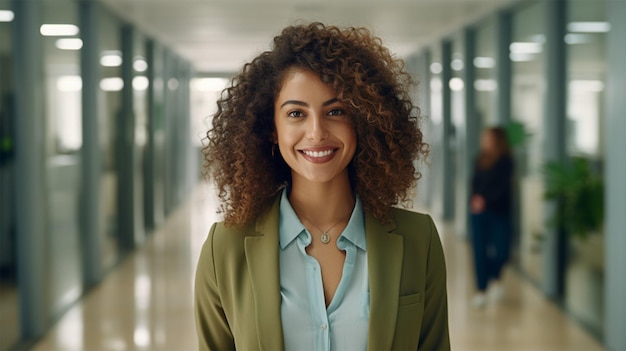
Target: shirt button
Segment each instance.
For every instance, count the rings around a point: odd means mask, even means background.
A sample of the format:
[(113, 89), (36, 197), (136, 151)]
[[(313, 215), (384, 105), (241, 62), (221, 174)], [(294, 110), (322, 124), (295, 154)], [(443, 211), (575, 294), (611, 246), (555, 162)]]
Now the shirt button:
[(322, 323), (321, 325), (321, 329), (324, 330), (326, 330), (328, 326), (327, 325), (326, 323)]

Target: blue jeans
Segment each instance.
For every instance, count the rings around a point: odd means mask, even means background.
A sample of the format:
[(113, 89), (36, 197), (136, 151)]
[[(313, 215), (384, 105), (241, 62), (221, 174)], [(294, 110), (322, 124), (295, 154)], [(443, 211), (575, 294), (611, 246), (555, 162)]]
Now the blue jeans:
[(510, 246), (512, 233), (510, 216), (489, 211), (485, 211), (479, 214), (470, 214), (471, 232), (471, 241), (473, 252), (475, 275), (478, 291), (485, 291), (490, 280), (499, 280), (502, 269), (509, 259), (510, 253)]

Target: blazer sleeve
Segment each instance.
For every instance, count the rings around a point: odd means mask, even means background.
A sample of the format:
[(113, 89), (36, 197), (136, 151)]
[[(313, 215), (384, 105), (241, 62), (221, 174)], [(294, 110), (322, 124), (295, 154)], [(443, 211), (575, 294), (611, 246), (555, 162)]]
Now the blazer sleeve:
[(418, 349), (426, 351), (441, 350), (450, 350), (450, 345), (448, 323), (447, 294), (446, 281), (446, 271), (444, 255), (439, 235), (431, 217), (429, 215), (430, 229), (430, 236), (427, 263), (426, 284), (425, 291), (424, 320), (425, 322), (422, 327)]
[(233, 350), (235, 349), (233, 336), (221, 302), (216, 276), (214, 250), (214, 239), (217, 225), (213, 224), (208, 237), (203, 246), (197, 266), (194, 291), (194, 297), (195, 313), (197, 333), (200, 351), (215, 350)]

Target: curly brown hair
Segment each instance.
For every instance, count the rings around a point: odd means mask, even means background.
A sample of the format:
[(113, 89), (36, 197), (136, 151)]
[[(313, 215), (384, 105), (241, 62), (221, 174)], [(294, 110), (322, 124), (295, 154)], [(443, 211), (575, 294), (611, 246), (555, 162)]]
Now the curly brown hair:
[(392, 56), (387, 48), (383, 47), (381, 39), (373, 36), (366, 28), (341, 28), (314, 23), (306, 25), (289, 26), (274, 38), (272, 50), (264, 52), (245, 65), (242, 70), (222, 93), (203, 152), (205, 157), (207, 174), (216, 184), (226, 225), (244, 225), (257, 218), (280, 190), (291, 183), (291, 171), (278, 152), (274, 153), (272, 137), (274, 130), (274, 104), (286, 74), (293, 68), (306, 69), (318, 74), (321, 80), (334, 88), (338, 99), (348, 107), (357, 136), (357, 148), (349, 167), (350, 179), (353, 191), (360, 197), (365, 211), (386, 223), (390, 218), (390, 206), (410, 203), (410, 190), (421, 176), (413, 162), (427, 156), (429, 150), (419, 126), (419, 108), (413, 105), (409, 96), (409, 89), (412, 83), (410, 75), (404, 71), (404, 62)]

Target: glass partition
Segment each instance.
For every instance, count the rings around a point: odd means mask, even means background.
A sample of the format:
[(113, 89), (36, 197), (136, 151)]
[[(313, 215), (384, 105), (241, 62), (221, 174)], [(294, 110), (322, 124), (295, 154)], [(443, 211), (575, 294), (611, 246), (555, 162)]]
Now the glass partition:
[(118, 141), (117, 128), (120, 111), (121, 93), (123, 82), (121, 75), (121, 69), (122, 59), (120, 37), (120, 24), (112, 15), (103, 9), (98, 19), (99, 55), (101, 76), (99, 84), (98, 105), (98, 119), (102, 149), (102, 174), (101, 178), (100, 231), (103, 265), (105, 271), (113, 266), (117, 261), (119, 256), (118, 235), (118, 205), (117, 188), (118, 184), (117, 165), (117, 149)]
[[(442, 74), (443, 70), (442, 55), (440, 46), (432, 46), (429, 65), (430, 75), (430, 113), (431, 129), (432, 133), (430, 137), (431, 146), (430, 157), (431, 160), (441, 160), (443, 156), (443, 89)], [(431, 185), (433, 189), (432, 208), (441, 215), (443, 211), (443, 178), (443, 162), (432, 162), (431, 166)]]
[(148, 131), (147, 127), (148, 119), (147, 114), (148, 104), (147, 93), (149, 84), (149, 80), (147, 76), (148, 66), (146, 51), (146, 41), (144, 36), (135, 32), (133, 40), (133, 71), (134, 75), (133, 80), (135, 127), (135, 156), (134, 172), (135, 205), (134, 228), (135, 242), (141, 243), (145, 236), (144, 205), (144, 186), (143, 188), (144, 177), (150, 175), (144, 174), (144, 152), (146, 148)]
[[(567, 21), (567, 33), (564, 39), (568, 50), (567, 79), (567, 114), (566, 149), (569, 157), (582, 157), (588, 161), (593, 175), (602, 180), (604, 162), (603, 135), (606, 70), (606, 34), (610, 29), (610, 24), (606, 22), (606, 4), (604, 0), (592, 2), (584, 0), (572, 0), (568, 6)], [(604, 237), (599, 230), (590, 232), (586, 238), (570, 237), (567, 263), (565, 271), (565, 304), (568, 311), (598, 335), (602, 335), (604, 327)]]
[(455, 218), (455, 232), (459, 235), (464, 237), (467, 233), (467, 226), (468, 180), (470, 176), (467, 167), (467, 158), (472, 158), (476, 155), (469, 155), (465, 147), (466, 143), (466, 124), (465, 103), (466, 85), (464, 80), (465, 68), (467, 62), (465, 56), (465, 42), (460, 34), (454, 37), (452, 43), (452, 55), (449, 63), (451, 71), (451, 77), (448, 83), (451, 95), (451, 113), (452, 133), (450, 142), (451, 144), (452, 172), (455, 185), (455, 208), (454, 212)]
[(76, 0), (59, 0), (42, 2), (42, 23), (40, 32), (43, 37), (44, 78), (45, 96), (46, 164), (48, 232), (46, 267), (48, 277), (46, 294), (50, 305), (50, 316), (54, 319), (79, 298), (82, 293), (82, 270), (79, 240), (79, 229), (80, 211), (79, 207), (81, 171), (80, 149), (82, 145), (82, 120), (81, 103), (82, 81), (80, 75), (80, 50), (82, 46), (78, 24), (78, 12)]
[(12, 25), (14, 14), (9, 0), (0, 0), (0, 38), (4, 38), (0, 42), (0, 350), (5, 350), (18, 341), (20, 332), (19, 325), (17, 266), (16, 243), (16, 215), (14, 207), (15, 199), (15, 148), (15, 121), (13, 80)]
[(545, 13), (544, 2), (538, 2), (522, 8), (514, 13), (512, 17), (512, 41), (510, 45), (510, 55), (512, 75), (511, 79), (512, 107), (512, 120), (522, 122), (531, 135), (516, 161), (516, 166), (518, 170), (520, 191), (520, 262), (522, 270), (535, 282), (541, 282), (543, 263), (541, 253), (541, 240), (544, 230), (544, 219), (543, 196), (544, 191), (543, 172), (543, 158), (544, 128), (543, 124), (545, 79), (544, 74)]
[(480, 123), (478, 130), (482, 130), (487, 127), (493, 126), (498, 124), (499, 119), (497, 115), (497, 98), (496, 61), (496, 26), (495, 19), (491, 18), (480, 25), (476, 30), (476, 39), (475, 56), (469, 64), (473, 64), (475, 71), (475, 80), (473, 84), (475, 90), (477, 119)]

